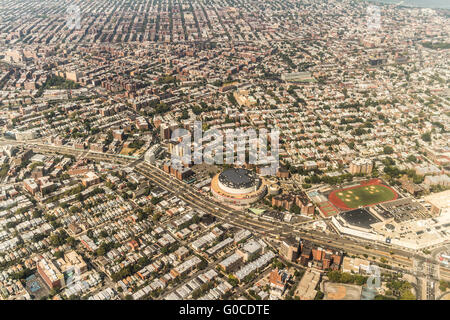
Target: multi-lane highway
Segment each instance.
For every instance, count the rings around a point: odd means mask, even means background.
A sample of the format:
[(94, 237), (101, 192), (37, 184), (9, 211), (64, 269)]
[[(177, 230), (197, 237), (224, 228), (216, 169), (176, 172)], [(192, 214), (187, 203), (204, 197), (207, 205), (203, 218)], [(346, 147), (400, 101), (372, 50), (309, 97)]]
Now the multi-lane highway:
[[(309, 230), (305, 229), (301, 224), (293, 224), (281, 221), (276, 223), (263, 220), (248, 214), (244, 211), (235, 210), (207, 196), (203, 195), (191, 185), (177, 179), (158, 168), (141, 160), (120, 155), (82, 150), (68, 147), (52, 146), (36, 141), (24, 143), (13, 141), (0, 140), (0, 145), (8, 144), (26, 146), (37, 152), (51, 154), (61, 154), (82, 157), (95, 161), (109, 162), (130, 167), (147, 178), (154, 184), (172, 193), (176, 192), (178, 197), (193, 207), (208, 213), (227, 223), (248, 229), (257, 234), (279, 241), (291, 236), (299, 236), (320, 245), (344, 250), (351, 254), (365, 255), (379, 259), (384, 258), (392, 265), (402, 271), (411, 272), (413, 268), (412, 259), (424, 261), (424, 257), (415, 253), (386, 245), (343, 237), (338, 235)], [(450, 278), (450, 270), (440, 267), (440, 275)], [(435, 278), (435, 274), (430, 274), (430, 278)], [(440, 265), (432, 261), (431, 264)]]

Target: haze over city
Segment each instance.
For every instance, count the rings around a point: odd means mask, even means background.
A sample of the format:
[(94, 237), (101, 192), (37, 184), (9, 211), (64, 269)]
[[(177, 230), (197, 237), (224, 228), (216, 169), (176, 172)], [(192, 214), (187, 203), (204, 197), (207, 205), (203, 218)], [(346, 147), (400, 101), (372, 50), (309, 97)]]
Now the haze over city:
[[(450, 13), (447, 1), (271, 0), (88, 0), (70, 1), (40, 0), (0, 0), (0, 300), (183, 300), (200, 302), (241, 300), (261, 304), (257, 312), (265, 313), (273, 300), (293, 300), (294, 306), (308, 300), (448, 300), (450, 296), (450, 154), (449, 137)], [(178, 315), (214, 315), (213, 309), (190, 309), (188, 304)], [(232, 309), (230, 303), (224, 314), (244, 314), (243, 309)]]

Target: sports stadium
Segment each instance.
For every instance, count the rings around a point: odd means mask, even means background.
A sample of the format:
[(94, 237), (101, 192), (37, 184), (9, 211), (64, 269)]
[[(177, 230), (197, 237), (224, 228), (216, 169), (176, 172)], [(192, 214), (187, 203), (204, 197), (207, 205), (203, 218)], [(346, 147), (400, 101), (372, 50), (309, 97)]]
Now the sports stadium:
[(318, 206), (319, 210), (324, 217), (331, 217), (341, 213), (359, 208), (368, 207), (398, 199), (399, 195), (396, 191), (387, 185), (380, 179), (372, 179), (355, 184), (349, 185), (336, 189), (332, 189), (328, 188), (324, 190), (308, 192), (308, 195), (313, 202)]
[(247, 207), (256, 202), (266, 195), (267, 191), (267, 186), (265, 180), (257, 176), (254, 172), (241, 168), (234, 168), (226, 170), (221, 173), (214, 176), (211, 182), (211, 192), (217, 199), (231, 206), (238, 207), (238, 208)]
[(336, 190), (332, 192), (328, 195), (328, 200), (336, 207), (344, 211), (345, 211), (362, 207), (370, 206), (388, 201), (394, 200), (398, 198), (397, 192), (390, 187), (386, 186), (380, 179), (373, 179), (354, 186)]

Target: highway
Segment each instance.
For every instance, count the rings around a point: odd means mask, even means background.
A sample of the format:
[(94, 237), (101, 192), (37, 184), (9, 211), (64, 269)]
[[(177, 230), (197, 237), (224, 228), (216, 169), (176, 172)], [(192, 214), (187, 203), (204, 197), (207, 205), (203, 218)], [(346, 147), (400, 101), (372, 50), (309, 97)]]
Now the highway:
[[(21, 142), (0, 140), (0, 145), (9, 144), (28, 147), (39, 153), (81, 156), (91, 160), (113, 163), (130, 167), (147, 178), (154, 184), (172, 193), (176, 192), (178, 197), (194, 208), (211, 214), (222, 221), (236, 226), (248, 229), (254, 233), (277, 241), (281, 241), (289, 237), (298, 236), (322, 246), (343, 250), (349, 254), (366, 255), (370, 258), (385, 259), (395, 267), (404, 272), (413, 272), (413, 258), (422, 262), (428, 260), (422, 256), (412, 252), (386, 245), (362, 240), (357, 240), (333, 234), (304, 229), (301, 224), (292, 224), (281, 221), (275, 223), (253, 217), (243, 211), (238, 211), (199, 193), (195, 188), (175, 178), (162, 170), (139, 159), (126, 157), (121, 155), (104, 153), (57, 146), (52, 146), (37, 142)], [(450, 277), (450, 270), (442, 267), (438, 268), (442, 276)], [(427, 263), (439, 266), (434, 260)], [(430, 279), (436, 278), (434, 274), (430, 274)]]

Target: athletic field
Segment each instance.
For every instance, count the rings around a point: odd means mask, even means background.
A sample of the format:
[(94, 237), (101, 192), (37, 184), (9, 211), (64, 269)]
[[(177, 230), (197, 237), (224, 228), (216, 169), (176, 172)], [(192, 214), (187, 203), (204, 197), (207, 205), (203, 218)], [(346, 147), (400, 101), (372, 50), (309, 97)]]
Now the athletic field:
[(330, 201), (326, 201), (324, 202), (318, 203), (317, 205), (320, 211), (325, 217), (329, 217), (334, 216), (340, 213), (340, 211), (334, 207)]
[(383, 184), (377, 179), (375, 179), (358, 186), (333, 191), (329, 196), (329, 200), (332, 204), (341, 209), (346, 210), (369, 206), (388, 201), (393, 200), (398, 198), (398, 194), (391, 188)]

